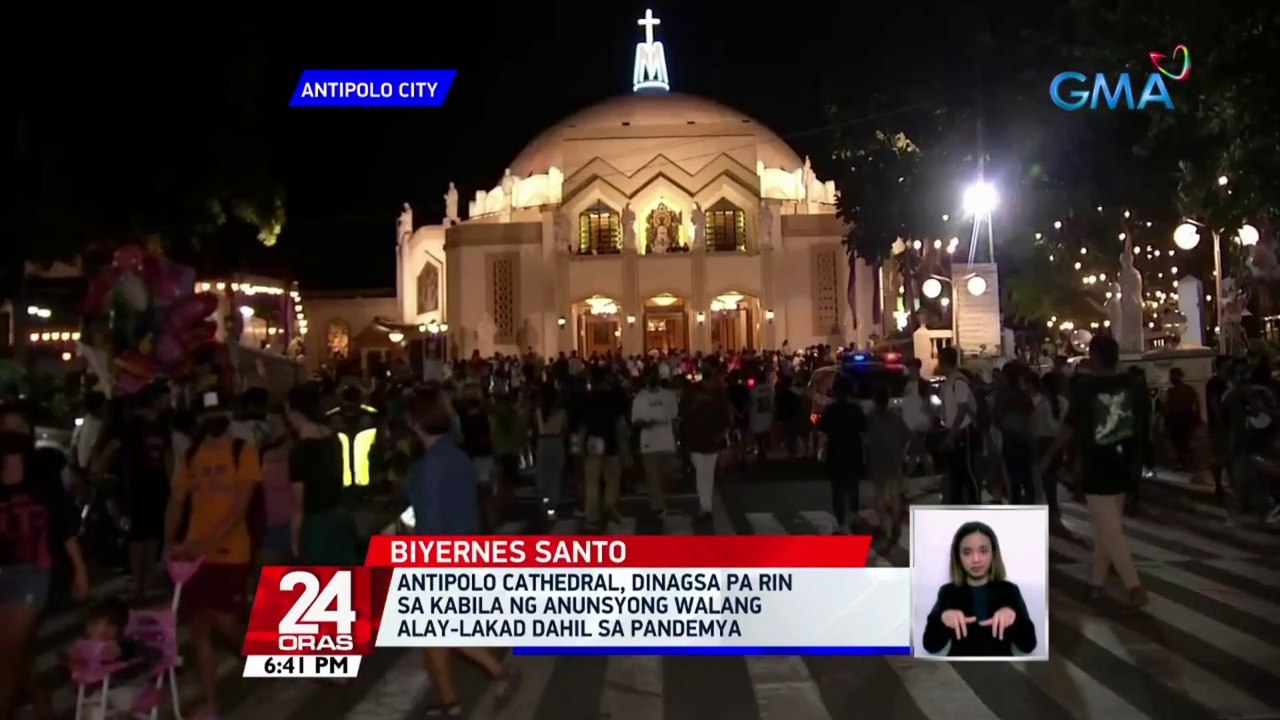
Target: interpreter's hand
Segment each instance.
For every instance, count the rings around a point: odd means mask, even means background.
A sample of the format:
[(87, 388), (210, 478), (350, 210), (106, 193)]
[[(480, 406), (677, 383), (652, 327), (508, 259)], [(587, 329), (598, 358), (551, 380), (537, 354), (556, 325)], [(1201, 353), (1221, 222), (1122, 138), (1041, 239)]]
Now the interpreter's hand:
[(942, 613), (941, 618), (942, 623), (947, 627), (952, 630), (957, 640), (967, 637), (967, 626), (975, 622), (977, 617), (970, 616), (966, 616), (963, 611), (957, 610), (949, 610)]
[(992, 629), (993, 636), (1000, 640), (1004, 639), (1003, 637), (1005, 630), (1012, 626), (1017, 618), (1016, 612), (1010, 608), (1005, 607), (996, 611), (991, 618), (980, 623), (981, 626), (988, 627)]

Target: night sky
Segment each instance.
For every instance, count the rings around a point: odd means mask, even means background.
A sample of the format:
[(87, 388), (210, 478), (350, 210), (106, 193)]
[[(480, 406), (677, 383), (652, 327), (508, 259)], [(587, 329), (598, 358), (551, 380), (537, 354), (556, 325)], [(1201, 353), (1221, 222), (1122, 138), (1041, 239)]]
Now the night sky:
[[(288, 252), (352, 242), (371, 255), (370, 262), (354, 262), (337, 250), (318, 253), (326, 262), (306, 264), (302, 281), (309, 287), (393, 286), (393, 228), (401, 202), (412, 202), (417, 224), (437, 222), (444, 212), (442, 196), (450, 180), (459, 186), (462, 213), (474, 191), (496, 186), (505, 167), (535, 135), (577, 109), (630, 90), (634, 46), (643, 31), (636, 23), (646, 6), (631, 3), (595, 2), (587, 3), (505, 3), (495, 12), (491, 3), (457, 3), (449, 13), (383, 14), (321, 19), (284, 29), (270, 69), (280, 88), (273, 138), (278, 145), (278, 171), (288, 190), (289, 223), (280, 245)], [(673, 90), (712, 97), (752, 115), (792, 142), (799, 153), (822, 154), (823, 138), (812, 130), (824, 124), (821, 91), (823, 53), (836, 50), (822, 39), (825, 25), (815, 13), (775, 16), (762, 28), (759, 16), (735, 4), (702, 2), (653, 6), (667, 54)], [(308, 67), (458, 68), (459, 75), (443, 109), (287, 109), (285, 105), (301, 70)]]
[[(1047, 15), (1049, 3), (994, 2), (963, 10), (942, 0), (899, 4), (763, 5), (709, 1), (649, 4), (624, 2), (461, 3), (388, 6), (365, 3), (294, 13), (172, 7), (161, 11), (87, 10), (72, 21), (43, 23), (33, 31), (52, 59), (27, 73), (31, 142), (74, 158), (60, 188), (43, 194), (76, 194), (75, 202), (129, 212), (131, 186), (146, 183), (184, 187), (198, 183), (224, 151), (198, 145), (225, 123), (235, 123), (236, 144), (265, 159), (270, 174), (287, 192), (286, 230), (265, 265), (288, 269), (309, 289), (350, 289), (394, 286), (394, 225), (402, 203), (413, 203), (417, 225), (440, 221), (448, 181), (458, 184), (463, 212), (475, 191), (497, 185), (506, 166), (536, 134), (578, 109), (629, 91), (635, 45), (644, 35), (636, 22), (650, 6), (659, 19), (673, 90), (715, 99), (758, 119), (811, 159), (824, 178), (833, 134), (827, 109), (830, 99), (888, 87), (935, 87), (956, 72), (972, 72), (972, 62), (956, 55), (948, 39), (972, 23), (1011, 33), (1028, 20), (1017, 13)], [(288, 102), (303, 68), (458, 69), (458, 76), (443, 109), (288, 108)], [(232, 108), (225, 89), (243, 84), (252, 101)], [(130, 169), (131, 158), (149, 151), (149, 159)]]
[[(184, 104), (173, 125), (225, 116), (218, 91), (202, 96), (202, 87), (233, 82), (230, 57), (250, 58), (250, 72), (256, 72), (254, 117), (246, 133), (269, 159), (270, 173), (286, 190), (288, 223), (269, 265), (289, 268), (310, 289), (394, 287), (394, 225), (402, 203), (412, 202), (418, 225), (440, 221), (448, 181), (458, 184), (462, 213), (475, 190), (497, 185), (507, 164), (542, 130), (580, 108), (629, 91), (635, 45), (644, 35), (636, 22), (650, 6), (662, 23), (656, 32), (665, 45), (673, 90), (710, 97), (753, 116), (792, 143), (800, 155), (811, 154), (820, 173), (826, 146), (823, 84), (832, 59), (849, 62), (854, 13), (848, 19), (812, 10), (785, 12), (776, 4), (756, 10), (725, 2), (646, 4), (623, 2), (484, 3), (469, 2), (376, 8), (366, 2), (290, 15), (244, 14), (225, 8), (205, 14), (185, 8), (128, 16), (115, 11), (92, 11), (57, 33), (70, 71), (41, 67), (36, 73), (75, 72), (77, 81), (99, 86), (93, 106), (55, 83), (34, 83), (37, 113), (50, 144), (79, 133), (81, 143), (122, 143), (103, 163), (129, 162), (129, 144), (150, 144), (128, 125), (139, 108)], [(456, 68), (459, 74), (443, 109), (288, 108), (288, 102), (303, 68)], [(74, 191), (111, 194), (130, 177), (126, 171), (119, 182)], [(99, 203), (129, 204), (126, 194)], [(200, 162), (191, 161), (188, 174), (201, 172)], [(104, 138), (85, 140), (86, 127)], [(857, 23), (870, 22), (859, 10)]]

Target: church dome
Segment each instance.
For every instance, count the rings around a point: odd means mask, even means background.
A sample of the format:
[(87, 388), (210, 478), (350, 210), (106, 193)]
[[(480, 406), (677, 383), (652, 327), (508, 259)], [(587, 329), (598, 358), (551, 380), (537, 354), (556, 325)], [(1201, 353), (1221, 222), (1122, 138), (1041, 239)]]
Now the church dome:
[[(629, 133), (635, 133), (637, 128), (657, 128), (693, 125), (717, 125), (716, 135), (725, 135), (724, 126), (731, 124), (749, 127), (756, 140), (756, 158), (767, 167), (791, 170), (801, 166), (800, 158), (783, 139), (751, 117), (712, 100), (678, 93), (633, 93), (612, 98), (579, 111), (545, 131), (526, 146), (511, 165), (511, 171), (519, 177), (545, 173), (553, 166), (564, 169), (563, 142), (569, 137), (581, 134), (599, 138), (600, 132), (612, 128), (629, 127)], [(629, 156), (615, 158), (607, 151), (597, 153), (601, 159), (617, 167), (634, 166), (634, 148), (619, 142), (617, 154)], [(697, 138), (682, 132), (671, 136), (683, 146), (678, 150), (685, 155)]]

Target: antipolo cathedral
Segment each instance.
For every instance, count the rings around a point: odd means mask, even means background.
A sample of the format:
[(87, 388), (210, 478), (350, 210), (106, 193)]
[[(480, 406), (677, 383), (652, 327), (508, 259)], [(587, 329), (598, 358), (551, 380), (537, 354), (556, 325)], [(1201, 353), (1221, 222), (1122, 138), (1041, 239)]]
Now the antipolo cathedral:
[[(540, 354), (735, 349), (866, 341), (881, 330), (873, 300), (879, 287), (872, 269), (858, 262), (857, 298), (850, 298), (850, 264), (841, 241), (847, 228), (837, 214), (835, 183), (822, 180), (784, 140), (746, 115), (708, 99), (670, 92), (665, 56), (654, 30), (660, 21), (649, 12), (639, 22), (645, 35), (637, 47), (633, 92), (583, 109), (540, 134), (502, 171), (496, 184), (464, 198), (451, 183), (446, 194), (446, 216), (439, 225), (415, 226), (412, 208), (406, 205), (397, 223), (398, 268), (395, 298), (379, 301), (384, 313), (365, 320), (390, 337), (392, 347), (424, 339), (456, 356), (534, 351)], [(333, 329), (310, 336), (307, 356), (325, 358), (333, 344)], [(348, 322), (337, 315), (343, 304), (334, 302), (334, 322)], [(317, 302), (309, 301), (310, 314), (317, 320)]]

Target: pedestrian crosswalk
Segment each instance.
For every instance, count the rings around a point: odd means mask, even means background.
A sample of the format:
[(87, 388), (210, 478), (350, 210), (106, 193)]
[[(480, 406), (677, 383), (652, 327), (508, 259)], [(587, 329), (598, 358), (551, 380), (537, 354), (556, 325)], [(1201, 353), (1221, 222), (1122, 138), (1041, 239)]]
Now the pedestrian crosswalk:
[[(494, 713), (494, 692), (476, 670), (457, 668), (470, 717), (503, 720), (708, 720), (712, 718), (795, 720), (892, 717), (920, 720), (1045, 718), (1280, 718), (1280, 539), (1264, 529), (1227, 528), (1220, 510), (1208, 503), (1162, 504), (1143, 517), (1124, 519), (1137, 565), (1152, 602), (1138, 614), (1123, 614), (1119, 590), (1098, 602), (1087, 597), (1092, 555), (1087, 509), (1064, 498), (1064, 522), (1071, 533), (1051, 536), (1050, 660), (1039, 663), (946, 663), (899, 657), (511, 657), (507, 661), (522, 671), (523, 683), (501, 714)], [(307, 720), (318, 717), (358, 720), (397, 720), (423, 717), (434, 696), (418, 652), (386, 648), (364, 662), (359, 679), (337, 687), (312, 681), (241, 680), (242, 662), (226, 654), (218, 670), (223, 717), (234, 720)], [(610, 534), (783, 534), (832, 533), (837, 521), (826, 508), (760, 506), (719, 498), (709, 523), (674, 508), (662, 518), (624, 517), (609, 527)], [(71, 720), (74, 697), (55, 653), (77, 635), (82, 615), (73, 610), (50, 617), (40, 631), (39, 675), (46, 685), (63, 684), (54, 697), (58, 718)], [(891, 548), (878, 545), (869, 562), (882, 566), (908, 563), (909, 533)], [(181, 696), (188, 707), (200, 699), (191, 667), (181, 680)], [(560, 520), (549, 531), (560, 535), (577, 532), (579, 520)], [(95, 590), (100, 596), (125, 590), (122, 579)], [(871, 515), (855, 517), (856, 529), (867, 529)], [(924, 495), (916, 504), (937, 502), (935, 495)]]

